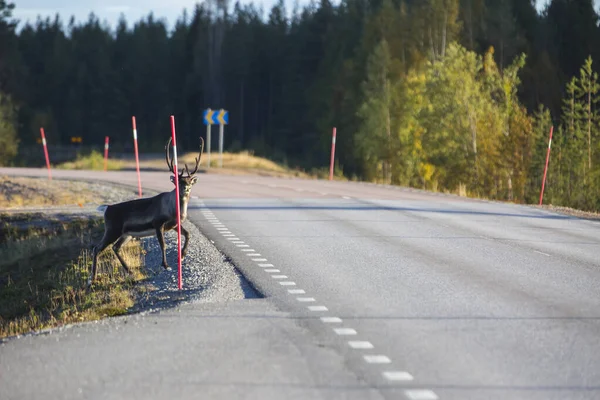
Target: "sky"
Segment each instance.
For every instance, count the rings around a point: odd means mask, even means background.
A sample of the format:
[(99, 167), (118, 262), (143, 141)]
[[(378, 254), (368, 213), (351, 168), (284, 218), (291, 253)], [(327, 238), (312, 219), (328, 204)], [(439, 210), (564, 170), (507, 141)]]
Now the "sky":
[[(86, 21), (92, 10), (102, 21), (106, 20), (113, 28), (122, 13), (129, 23), (136, 22), (147, 15), (152, 11), (157, 18), (165, 18), (170, 28), (182, 14), (184, 8), (191, 12), (198, 0), (12, 0), (16, 5), (14, 17), (22, 21), (35, 22), (38, 15), (45, 17), (59, 14), (66, 24), (73, 14), (78, 22)], [(239, 0), (243, 3), (253, 2), (256, 6), (263, 5), (266, 14), (277, 0)], [(285, 0), (288, 10), (292, 10), (295, 0)], [(548, 0), (536, 0), (538, 4), (538, 9), (542, 9)], [(297, 0), (300, 6), (308, 4), (311, 0)], [(232, 5), (236, 0), (230, 0)], [(339, 1), (333, 0), (334, 4)], [(596, 0), (597, 4), (600, 0)]]
[[(80, 22), (86, 21), (92, 11), (101, 21), (106, 20), (111, 26), (115, 26), (122, 13), (130, 24), (138, 21), (153, 11), (155, 18), (165, 18), (171, 28), (186, 8), (190, 14), (200, 0), (8, 0), (15, 3), (14, 17), (21, 21), (29, 21), (34, 23), (39, 15), (44, 17), (53, 16), (58, 13), (66, 24), (72, 15)], [(253, 3), (258, 6), (262, 4), (266, 14), (278, 0), (239, 0), (243, 3)], [(287, 6), (291, 11), (295, 0), (285, 0)], [(308, 4), (311, 0), (298, 0), (300, 5)], [(235, 4), (235, 0), (230, 0), (231, 4)]]

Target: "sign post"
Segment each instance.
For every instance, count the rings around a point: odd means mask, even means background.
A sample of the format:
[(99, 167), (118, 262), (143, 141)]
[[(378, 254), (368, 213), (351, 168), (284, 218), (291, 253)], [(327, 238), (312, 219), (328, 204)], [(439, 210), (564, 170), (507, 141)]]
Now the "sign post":
[(224, 125), (228, 124), (228, 111), (221, 109), (218, 112), (209, 108), (203, 111), (203, 121), (206, 126), (207, 124), (207, 148), (208, 164), (207, 168), (210, 168), (211, 158), (211, 124), (220, 124), (219, 137), (219, 152), (220, 156), (219, 167), (222, 168), (223, 137), (224, 131)]
[(222, 168), (223, 164), (223, 155), (224, 125), (228, 124), (228, 111), (221, 109), (217, 116), (217, 120), (219, 124), (219, 158), (220, 156), (219, 163), (219, 168)]
[(134, 143), (134, 147), (136, 162), (136, 168), (138, 180), (138, 189), (139, 197), (142, 197), (141, 179), (139, 165), (138, 146), (137, 137), (136, 120), (135, 116), (132, 116), (133, 135)]
[(41, 127), (40, 130), (43, 148), (44, 150), (45, 158), (48, 171), (48, 176), (49, 180), (52, 180), (51, 171), (47, 146), (44, 129), (45, 128)]
[(106, 173), (107, 169), (108, 158), (109, 144), (109, 137), (107, 136), (105, 137), (104, 154), (104, 170)]
[(180, 291), (182, 288), (182, 268), (181, 245), (181, 227), (180, 204), (180, 199), (179, 182), (177, 178), (178, 165), (177, 160), (176, 131), (175, 133), (175, 120), (172, 114), (170, 118), (172, 134), (173, 152), (174, 153), (173, 164), (175, 173), (176, 199), (177, 227), (178, 245), (178, 287)]
[(211, 160), (211, 125), (214, 123), (213, 120), (214, 111), (209, 108), (204, 111), (203, 116), (204, 124), (207, 125), (207, 166), (208, 170), (210, 168)]
[(541, 207), (543, 200), (543, 196), (545, 187), (545, 183), (546, 179), (549, 160), (549, 158), (551, 150), (551, 146), (553, 131), (553, 126), (551, 126), (550, 132), (550, 136), (548, 145), (547, 154), (544, 172), (541, 191), (540, 193), (540, 197), (539, 204)]
[(333, 180), (334, 164), (335, 151), (336, 139), (336, 127), (333, 127), (332, 142), (331, 148), (330, 165), (330, 169), (329, 180), (331, 181)]

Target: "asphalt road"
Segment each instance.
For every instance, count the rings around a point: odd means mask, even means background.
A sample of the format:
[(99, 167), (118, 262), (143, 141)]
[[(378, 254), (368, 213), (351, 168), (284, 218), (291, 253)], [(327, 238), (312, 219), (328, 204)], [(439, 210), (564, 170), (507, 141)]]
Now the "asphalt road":
[[(189, 304), (178, 309), (78, 326), (61, 332), (9, 341), (0, 348), (0, 398), (163, 398), (172, 393), (177, 398), (308, 398), (491, 399), (600, 399), (600, 274), (598, 265), (600, 224), (532, 208), (365, 184), (203, 174), (192, 193), (200, 198), (190, 204), (190, 218), (266, 298), (207, 304)], [(60, 171), (56, 174), (135, 183), (134, 173), (88, 173)], [(170, 189), (167, 173), (144, 173), (144, 185), (157, 189)], [(22, 170), (18, 173), (44, 175), (44, 170)]]

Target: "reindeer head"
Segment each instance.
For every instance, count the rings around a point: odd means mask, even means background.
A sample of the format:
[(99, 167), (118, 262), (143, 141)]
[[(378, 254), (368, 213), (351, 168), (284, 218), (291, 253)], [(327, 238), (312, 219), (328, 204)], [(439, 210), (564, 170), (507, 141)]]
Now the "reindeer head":
[[(170, 157), (170, 149), (171, 139), (170, 137), (165, 147), (166, 161), (167, 165), (173, 176), (170, 177), (171, 181), (175, 184), (175, 177), (176, 175), (179, 182), (180, 196), (188, 197), (190, 195), (192, 187), (197, 181), (196, 173), (198, 169), (201, 159), (203, 153), (204, 141), (201, 137), (201, 147), (199, 155), (195, 160), (196, 164), (192, 172), (189, 171), (187, 164), (184, 164), (186, 168), (182, 168), (181, 173), (179, 173), (174, 169), (173, 162)], [(185, 170), (187, 172), (187, 176), (183, 176)]]

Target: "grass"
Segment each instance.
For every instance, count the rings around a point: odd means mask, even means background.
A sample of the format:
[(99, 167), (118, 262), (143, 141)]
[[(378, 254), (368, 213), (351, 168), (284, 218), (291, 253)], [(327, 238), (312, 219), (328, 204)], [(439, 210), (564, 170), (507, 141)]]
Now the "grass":
[(132, 272), (132, 276), (127, 276), (111, 251), (104, 251), (99, 257), (97, 282), (90, 291), (85, 288), (92, 261), (89, 243), (98, 239), (103, 233), (102, 220), (98, 218), (65, 223), (60, 223), (41, 229), (30, 229), (23, 232), (15, 232), (12, 221), (4, 215), (2, 241), (0, 245), (0, 329), (0, 338), (76, 322), (95, 320), (105, 317), (125, 314), (134, 302), (134, 283), (146, 278), (141, 269), (143, 262), (143, 253), (139, 244), (132, 243), (122, 248), (122, 253)]
[[(0, 338), (76, 322), (94, 320), (109, 316), (124, 314), (133, 304), (138, 291), (143, 290), (133, 284), (146, 278), (142, 269), (144, 254), (139, 242), (133, 241), (122, 248), (121, 253), (132, 270), (132, 276), (126, 275), (119, 262), (110, 250), (103, 252), (99, 258), (97, 282), (91, 290), (87, 290), (86, 285), (92, 262), (91, 244), (98, 242), (103, 233), (103, 222), (100, 216), (62, 212), (58, 214), (25, 210), (0, 212)], [(99, 199), (103, 194), (73, 182), (28, 178), (0, 177), (0, 207), (4, 208), (76, 205)]]
[(95, 202), (98, 198), (97, 193), (92, 193), (83, 187), (79, 188), (70, 182), (57, 180), (50, 181), (45, 178), (13, 177), (0, 176), (0, 208), (7, 208), (26, 207), (33, 206), (37, 207), (44, 206), (67, 205), (81, 205), (91, 202)]
[[(104, 170), (104, 157), (99, 151), (94, 150), (88, 155), (78, 155), (75, 161), (67, 162), (56, 165), (55, 168), (59, 169), (76, 170)], [(123, 168), (123, 162), (118, 160), (110, 159), (107, 160), (107, 170), (119, 170)]]

